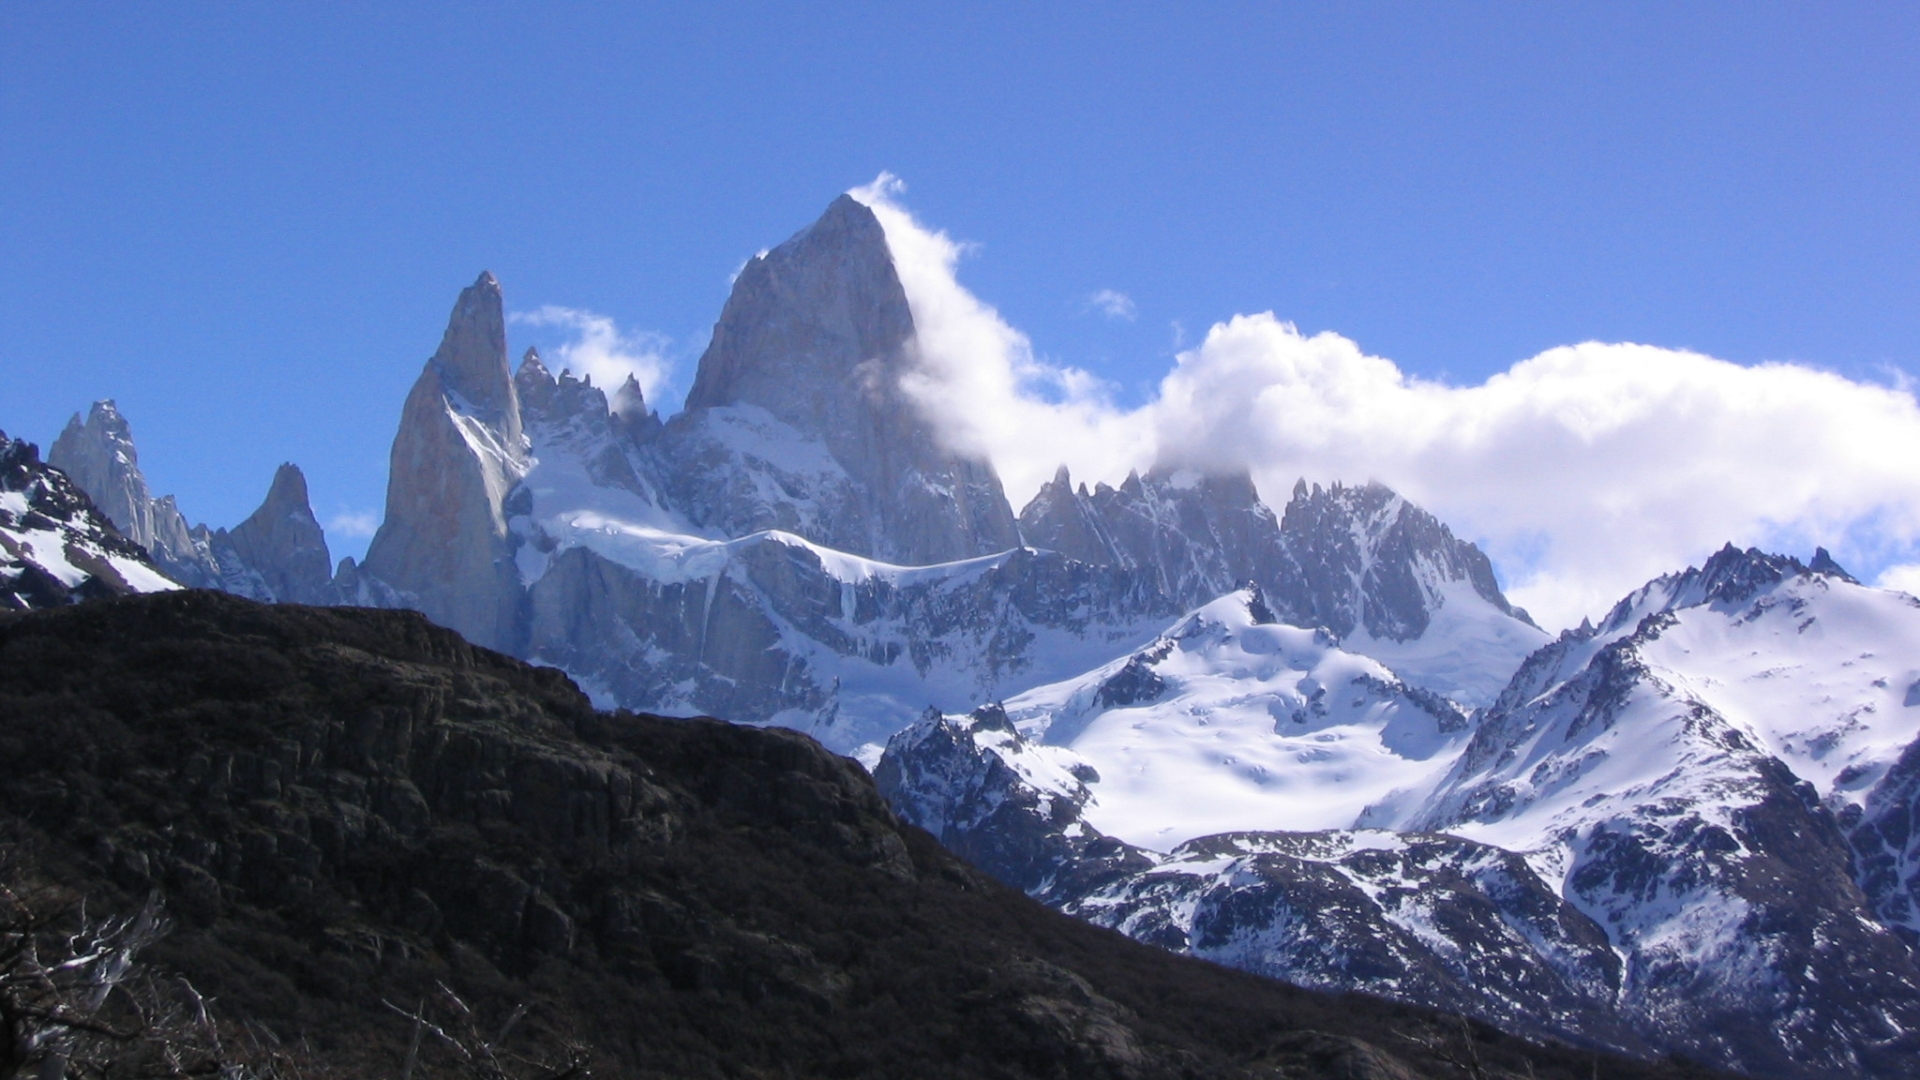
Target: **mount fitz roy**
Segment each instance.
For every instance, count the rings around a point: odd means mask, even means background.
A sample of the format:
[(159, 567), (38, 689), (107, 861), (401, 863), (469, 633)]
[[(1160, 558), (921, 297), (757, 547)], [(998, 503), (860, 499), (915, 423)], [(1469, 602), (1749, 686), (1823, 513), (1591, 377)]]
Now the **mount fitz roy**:
[(478, 644), (563, 669), (600, 704), (795, 728), (868, 763), (895, 810), (992, 874), (1053, 906), (1162, 946), (1318, 988), (1349, 989), (1466, 1012), (1516, 1032), (1652, 1055), (1675, 1053), (1765, 1076), (1920, 1077), (1920, 600), (1859, 585), (1821, 552), (1809, 563), (1734, 548), (1628, 596), (1603, 622), (1551, 638), (1502, 596), (1487, 556), (1383, 485), (1297, 485), (1276, 514), (1245, 474), (1207, 473), (1172, 460), (1091, 490), (1062, 469), (1016, 514), (989, 460), (950, 449), (903, 381), (920, 360), (914, 305), (873, 211), (844, 195), (816, 223), (741, 269), (680, 414), (660, 418), (632, 380), (608, 392), (528, 354), (510, 364), (500, 283), (486, 273), (465, 290), (401, 411), (383, 522), (362, 564), (330, 561), (297, 467), (282, 466), (260, 511), (230, 531), (189, 525), (173, 501), (148, 492), (124, 417), (107, 401), (67, 426), (42, 465), (26, 443), (9, 443), (0, 466), (0, 598), (18, 607), (185, 584), (271, 601), (415, 608)]

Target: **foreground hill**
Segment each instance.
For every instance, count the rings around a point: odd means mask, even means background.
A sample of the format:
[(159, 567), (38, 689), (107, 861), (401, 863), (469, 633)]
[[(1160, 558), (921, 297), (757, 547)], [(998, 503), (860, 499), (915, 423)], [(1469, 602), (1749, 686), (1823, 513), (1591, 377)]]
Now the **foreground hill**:
[[(0, 618), (0, 816), (15, 878), (53, 881), (86, 894), (93, 911), (128, 910), (159, 889), (177, 926), (146, 958), (185, 975), (230, 1019), (350, 1074), (398, 1074), (410, 1025), (384, 1003), (430, 1001), (440, 980), (489, 1018), (532, 1006), (512, 1036), (532, 1054), (577, 1040), (602, 1076), (1451, 1077), (1473, 1062), (1482, 1075), (1661, 1077), (1692, 1072), (1534, 1045), (1408, 1007), (1318, 995), (1165, 953), (1055, 913), (970, 869), (888, 811), (861, 769), (795, 733), (595, 711), (566, 678), (473, 646), (413, 613), (262, 605), (198, 590), (138, 596)], [(447, 1074), (454, 1063), (429, 1043), (418, 1071)]]

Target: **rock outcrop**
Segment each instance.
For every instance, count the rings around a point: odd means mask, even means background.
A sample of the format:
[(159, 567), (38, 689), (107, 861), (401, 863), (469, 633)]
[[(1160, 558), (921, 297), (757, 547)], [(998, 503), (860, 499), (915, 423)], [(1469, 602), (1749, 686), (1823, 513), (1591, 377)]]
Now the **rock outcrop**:
[(1421, 636), (1432, 622), (1443, 583), (1463, 582), (1474, 594), (1502, 613), (1532, 626), (1530, 616), (1510, 605), (1500, 591), (1488, 558), (1473, 544), (1457, 539), (1443, 523), (1378, 482), (1352, 488), (1337, 483), (1328, 488), (1297, 483), (1281, 521), (1281, 531), (1299, 574), (1276, 584), (1277, 602), (1308, 625), (1324, 625), (1345, 637), (1360, 628), (1374, 638), (1402, 642)]
[(288, 462), (278, 468), (264, 503), (236, 528), (215, 532), (215, 547), (228, 546), (239, 563), (258, 574), (267, 596), (253, 598), (314, 604), (330, 602), (332, 565), (323, 530), (312, 513), (304, 475), (298, 467)]
[(517, 544), (508, 527), (508, 497), (528, 469), (528, 451), (517, 393), (508, 366), (501, 287), (490, 273), (485, 273), (460, 294), (439, 347), (427, 363), (406, 400), (393, 446), (384, 519), (359, 569), (397, 590), (429, 617), (480, 644), (512, 653), (524, 650), (525, 594), (513, 557)]
[(771, 528), (784, 529), (833, 548), (902, 565), (927, 565), (1002, 551), (1019, 545), (1017, 526), (991, 462), (943, 447), (929, 419), (900, 386), (918, 356), (915, 323), (881, 225), (869, 208), (843, 195), (812, 226), (742, 268), (701, 362), (684, 413), (667, 424), (666, 451), (673, 462), (674, 497), (695, 523), (734, 536)]
[(1269, 592), (1300, 574), (1284, 543), (1277, 518), (1261, 500), (1248, 473), (1217, 475), (1156, 467), (1143, 477), (1132, 472), (1117, 489), (1101, 482), (1090, 494), (1083, 483), (1076, 490), (1064, 466), (1021, 512), (1020, 523), (1024, 542), (1090, 563), (1143, 569), (1165, 594), (1183, 607), (1197, 607), (1252, 580)]
[(23, 440), (12, 440), (0, 431), (0, 610), (46, 608), (89, 599), (176, 588), (152, 561), (145, 549), (124, 537), (115, 526), (64, 473), (40, 461), (36, 446)]
[(1164, 467), (1130, 475), (1120, 486), (1075, 487), (1064, 466), (1021, 512), (1020, 525), (1025, 542), (1095, 564), (1139, 569), (1180, 607), (1197, 607), (1249, 581), (1259, 585), (1281, 621), (1304, 627), (1324, 627), (1416, 683), (1472, 706), (1488, 704), (1525, 656), (1548, 640), (1531, 619), (1504, 599), (1485, 554), (1424, 511), (1377, 482), (1358, 487), (1297, 484), (1282, 516), (1264, 505), (1248, 473), (1214, 474)]
[(191, 587), (216, 589), (257, 600), (314, 603), (350, 602), (331, 586), (329, 557), (322, 529), (311, 511), (304, 476), (296, 466), (284, 463), (277, 471), (264, 505), (233, 531), (189, 524), (172, 495), (153, 498), (140, 467), (130, 426), (111, 399), (94, 403), (84, 424), (76, 413), (55, 443), (49, 460), (102, 507), (122, 534), (146, 550), (157, 567), (174, 581)]
[(223, 573), (207, 530), (190, 526), (172, 496), (153, 497), (140, 466), (129, 424), (111, 399), (94, 402), (84, 422), (75, 413), (49, 450), (48, 463), (62, 471), (85, 492), (126, 538), (146, 549), (158, 566), (174, 580), (194, 587), (222, 587)]

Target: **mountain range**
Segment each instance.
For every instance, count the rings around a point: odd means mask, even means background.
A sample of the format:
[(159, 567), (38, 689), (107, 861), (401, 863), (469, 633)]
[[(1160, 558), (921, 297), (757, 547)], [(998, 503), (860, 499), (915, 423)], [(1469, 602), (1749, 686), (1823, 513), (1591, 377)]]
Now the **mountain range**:
[(1461, 1011), (1513, 1032), (1649, 1057), (1673, 1053), (1766, 1077), (1920, 1075), (1920, 600), (1860, 585), (1821, 551), (1808, 562), (1734, 547), (1627, 596), (1601, 621), (1552, 637), (1504, 597), (1486, 554), (1382, 484), (1296, 485), (1276, 512), (1248, 477), (1168, 461), (1090, 489), (1063, 469), (1016, 513), (988, 459), (953, 448), (905, 381), (919, 359), (914, 305), (873, 211), (843, 195), (818, 221), (741, 269), (681, 412), (662, 419), (632, 379), (610, 392), (528, 353), (510, 364), (502, 287), (489, 273), (464, 290), (400, 413), (383, 522), (363, 561), (330, 562), (298, 468), (282, 465), (260, 510), (232, 530), (189, 526), (174, 501), (148, 491), (126, 421), (109, 401), (72, 420), (42, 464), (29, 444), (8, 442), (0, 472), (0, 574), (14, 608), (186, 585), (267, 601), (414, 609), (478, 645), (563, 670), (597, 705), (796, 729), (868, 766), (895, 812), (997, 878), (1056, 908), (1163, 947), (1293, 982)]

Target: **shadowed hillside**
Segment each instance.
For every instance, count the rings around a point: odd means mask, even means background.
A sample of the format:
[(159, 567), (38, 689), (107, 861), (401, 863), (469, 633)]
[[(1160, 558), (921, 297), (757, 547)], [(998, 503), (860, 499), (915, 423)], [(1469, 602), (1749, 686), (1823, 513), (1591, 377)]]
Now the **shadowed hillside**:
[[(223, 1016), (348, 1075), (399, 1075), (412, 1025), (387, 1003), (434, 1001), (443, 982), (490, 1024), (530, 1006), (508, 1041), (528, 1056), (552, 1058), (577, 1041), (600, 1076), (701, 1077), (1673, 1077), (1705, 1074), (1529, 1044), (1408, 1007), (1314, 994), (1161, 952), (1048, 910), (955, 860), (922, 831), (897, 823), (860, 767), (791, 732), (594, 711), (566, 677), (477, 648), (411, 612), (264, 606), (219, 594), (183, 591), (0, 617), (0, 817), (17, 877), (76, 889), (96, 911), (133, 911), (157, 888), (177, 926), (144, 959), (187, 976)], [(429, 1043), (415, 1075), (456, 1075), (453, 1056)]]

